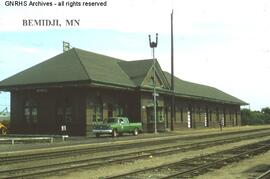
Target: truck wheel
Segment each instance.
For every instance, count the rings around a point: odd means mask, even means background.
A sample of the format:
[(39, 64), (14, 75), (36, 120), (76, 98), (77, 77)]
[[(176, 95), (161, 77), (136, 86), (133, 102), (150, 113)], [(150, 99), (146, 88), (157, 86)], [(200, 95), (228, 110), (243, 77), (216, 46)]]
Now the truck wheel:
[(137, 136), (139, 132), (138, 129), (139, 128), (135, 128), (133, 132), (133, 135), (136, 136)]
[(112, 133), (112, 137), (117, 137), (117, 130), (113, 129)]
[(7, 129), (3, 128), (2, 127), (1, 132), (4, 136), (5, 135), (7, 134)]
[(100, 135), (99, 133), (96, 133), (96, 136), (97, 138), (101, 136)]

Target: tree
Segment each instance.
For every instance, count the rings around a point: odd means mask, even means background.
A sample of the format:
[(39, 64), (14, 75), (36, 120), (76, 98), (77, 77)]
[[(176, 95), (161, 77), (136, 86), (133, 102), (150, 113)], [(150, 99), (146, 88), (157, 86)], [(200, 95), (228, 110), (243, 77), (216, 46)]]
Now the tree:
[(268, 107), (264, 108), (262, 108), (261, 113), (262, 113), (262, 117), (264, 121), (266, 124), (270, 124), (270, 108)]
[(270, 116), (270, 108), (268, 107), (264, 107), (266, 108), (262, 108), (261, 112), (265, 114), (269, 114)]
[(259, 111), (252, 111), (248, 109), (243, 109), (241, 110), (241, 114), (242, 124), (245, 125), (253, 125), (264, 124), (265, 122), (263, 118), (263, 116), (261, 112)]

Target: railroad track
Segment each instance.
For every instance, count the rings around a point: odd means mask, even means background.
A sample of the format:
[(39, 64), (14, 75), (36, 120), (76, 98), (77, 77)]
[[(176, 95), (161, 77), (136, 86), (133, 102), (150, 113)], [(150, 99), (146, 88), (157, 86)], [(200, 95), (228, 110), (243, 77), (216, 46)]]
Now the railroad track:
[(249, 130), (224, 133), (213, 134), (201, 136), (184, 137), (178, 137), (174, 138), (164, 139), (152, 141), (147, 141), (131, 143), (128, 144), (110, 145), (109, 148), (106, 146), (93, 147), (89, 147), (78, 149), (72, 149), (57, 151), (52, 151), (39, 153), (10, 156), (6, 156), (0, 157), (0, 166), (8, 164), (17, 162), (30, 161), (40, 160), (54, 158), (52, 159), (70, 156), (75, 156), (85, 154), (91, 154), (99, 152), (113, 151), (117, 151), (122, 150), (133, 148), (142, 148), (146, 146), (146, 145), (150, 146), (174, 143), (180, 140), (191, 140), (207, 138), (212, 138), (222, 136), (234, 135), (243, 134), (247, 133), (248, 134), (254, 133), (262, 131), (270, 131), (269, 129), (263, 129)]
[(87, 159), (58, 163), (49, 164), (34, 166), (30, 167), (16, 168), (5, 170), (0, 170), (0, 178), (18, 178), (34, 176), (39, 176), (45, 174), (68, 170), (72, 170), (85, 167), (90, 168), (107, 165), (108, 164), (126, 162), (132, 162), (139, 159), (149, 158), (151, 156), (161, 156), (173, 154), (181, 152), (196, 150), (202, 149), (214, 146), (223, 144), (236, 142), (249, 139), (262, 137), (269, 136), (269, 132), (265, 132), (263, 133), (255, 134), (251, 135), (247, 135), (240, 137), (238, 136), (225, 139), (221, 139), (217, 140), (200, 142), (191, 144), (170, 146), (171, 147), (164, 147), (156, 149), (146, 150), (142, 150), (138, 152), (131, 152), (118, 155), (112, 155), (103, 157), (99, 157)]
[[(105, 177), (107, 179), (112, 179), (119, 178), (123, 179), (156, 178), (154, 179), (160, 178), (164, 179), (179, 178), (190, 178), (194, 176), (200, 175), (214, 169), (220, 168), (226, 165), (243, 160), (252, 156), (260, 154), (270, 150), (270, 139), (263, 141), (247, 145), (232, 149), (222, 151), (211, 154), (201, 156), (187, 159), (155, 167), (138, 170), (123, 174), (115, 176)], [(266, 174), (269, 176), (269, 173)]]
[(270, 177), (270, 169), (264, 173), (256, 178), (257, 179), (269, 179)]

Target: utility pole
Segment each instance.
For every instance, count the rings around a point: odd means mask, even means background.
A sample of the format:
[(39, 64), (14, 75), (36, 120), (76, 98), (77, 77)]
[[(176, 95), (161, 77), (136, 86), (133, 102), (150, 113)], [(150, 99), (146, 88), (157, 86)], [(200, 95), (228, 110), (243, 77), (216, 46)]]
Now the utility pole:
[(174, 48), (173, 44), (174, 46), (173, 39), (173, 11), (172, 9), (171, 18), (171, 90), (172, 94), (171, 99), (171, 131), (175, 130), (174, 129), (174, 125), (175, 109), (175, 101), (174, 84)]
[(153, 104), (154, 108), (154, 132), (156, 135), (157, 131), (157, 126), (156, 111), (156, 97), (158, 94), (156, 92), (156, 82), (155, 77), (156, 73), (155, 62), (155, 48), (157, 47), (158, 41), (158, 33), (156, 33), (156, 42), (151, 42), (151, 37), (149, 34), (149, 44), (151, 49), (152, 47), (152, 53), (153, 57), (152, 55), (153, 61), (153, 100), (154, 106)]

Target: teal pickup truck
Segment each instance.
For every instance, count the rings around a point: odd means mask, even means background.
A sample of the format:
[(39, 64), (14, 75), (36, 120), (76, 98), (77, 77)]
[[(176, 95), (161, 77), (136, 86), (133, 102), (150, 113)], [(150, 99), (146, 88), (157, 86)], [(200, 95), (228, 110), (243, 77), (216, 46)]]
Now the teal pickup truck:
[(102, 134), (110, 134), (114, 137), (121, 135), (124, 133), (131, 133), (136, 136), (137, 135), (142, 132), (142, 124), (140, 123), (129, 123), (129, 121), (127, 117), (111, 117), (106, 120), (103, 123), (94, 125), (93, 132), (96, 136), (97, 137), (98, 137)]

